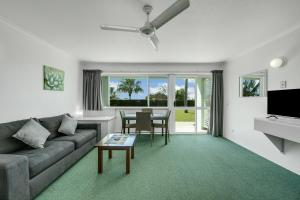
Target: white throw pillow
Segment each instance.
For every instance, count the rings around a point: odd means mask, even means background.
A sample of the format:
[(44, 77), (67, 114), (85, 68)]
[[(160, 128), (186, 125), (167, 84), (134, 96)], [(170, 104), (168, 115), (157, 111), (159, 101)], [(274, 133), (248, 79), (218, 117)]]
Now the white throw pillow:
[(13, 137), (17, 139), (34, 148), (44, 148), (44, 145), (47, 139), (50, 134), (50, 132), (36, 121), (32, 119), (30, 119), (17, 133), (12, 136)]
[(74, 119), (74, 118), (67, 116), (69, 115), (64, 115), (62, 121), (62, 122), (58, 130), (58, 132), (68, 135), (74, 135), (75, 133), (75, 131), (77, 127), (77, 120)]

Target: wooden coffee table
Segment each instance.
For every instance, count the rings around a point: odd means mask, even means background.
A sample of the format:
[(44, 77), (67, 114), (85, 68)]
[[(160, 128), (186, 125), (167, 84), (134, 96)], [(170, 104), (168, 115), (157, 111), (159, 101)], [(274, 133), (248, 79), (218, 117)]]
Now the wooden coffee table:
[[(109, 159), (112, 159), (112, 150), (122, 150), (126, 151), (126, 174), (130, 174), (130, 154), (132, 159), (134, 159), (134, 146), (136, 138), (136, 134), (127, 134), (129, 135), (121, 134), (107, 134), (101, 141), (94, 146), (98, 148), (98, 174), (102, 174), (103, 172), (103, 152), (104, 150), (108, 150)], [(126, 137), (127, 138), (122, 138), (122, 137)]]

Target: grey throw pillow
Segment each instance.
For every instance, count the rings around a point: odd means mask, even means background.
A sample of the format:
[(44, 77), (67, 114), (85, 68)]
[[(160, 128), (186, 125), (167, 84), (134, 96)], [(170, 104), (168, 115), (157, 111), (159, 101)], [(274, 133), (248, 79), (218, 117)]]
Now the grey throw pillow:
[(66, 115), (65, 114), (62, 120), (62, 122), (58, 130), (58, 132), (68, 135), (74, 135), (75, 133), (75, 131), (77, 127), (77, 120), (76, 120), (73, 118)]
[(17, 133), (12, 136), (13, 137), (17, 139), (34, 148), (44, 148), (44, 145), (47, 139), (50, 134), (50, 132), (37, 122), (35, 120), (31, 119), (30, 119)]

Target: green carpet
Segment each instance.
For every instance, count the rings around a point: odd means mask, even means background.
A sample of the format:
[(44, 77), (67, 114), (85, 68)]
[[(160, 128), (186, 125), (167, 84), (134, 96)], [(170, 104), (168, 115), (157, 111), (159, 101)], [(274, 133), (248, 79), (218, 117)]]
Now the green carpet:
[(163, 146), (163, 137), (156, 135), (154, 144), (151, 148), (148, 135), (140, 137), (136, 145), (135, 158), (131, 163), (131, 175), (125, 175), (125, 151), (113, 151), (113, 160), (108, 160), (108, 153), (105, 152), (104, 172), (101, 176), (97, 174), (97, 151), (93, 150), (38, 196), (37, 200), (79, 200), (83, 199), (92, 200), (204, 200), (300, 200), (300, 176), (293, 173), (227, 140), (206, 135), (179, 135), (171, 136), (171, 144)]

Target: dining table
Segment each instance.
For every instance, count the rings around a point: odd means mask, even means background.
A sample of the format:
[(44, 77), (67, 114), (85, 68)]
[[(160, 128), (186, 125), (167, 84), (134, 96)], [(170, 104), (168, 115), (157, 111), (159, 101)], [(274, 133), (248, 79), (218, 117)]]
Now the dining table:
[[(161, 120), (163, 124), (164, 123), (169, 123), (167, 122), (168, 120), (168, 116), (167, 118), (166, 114), (162, 113), (154, 113), (152, 114), (151, 115), (151, 119), (152, 121), (157, 120)], [(122, 118), (125, 120), (130, 121), (128, 122), (135, 120), (136, 120), (136, 113), (126, 113), (124, 117)], [(165, 145), (169, 144), (168, 143), (168, 138), (167, 133), (163, 134), (165, 135)]]

